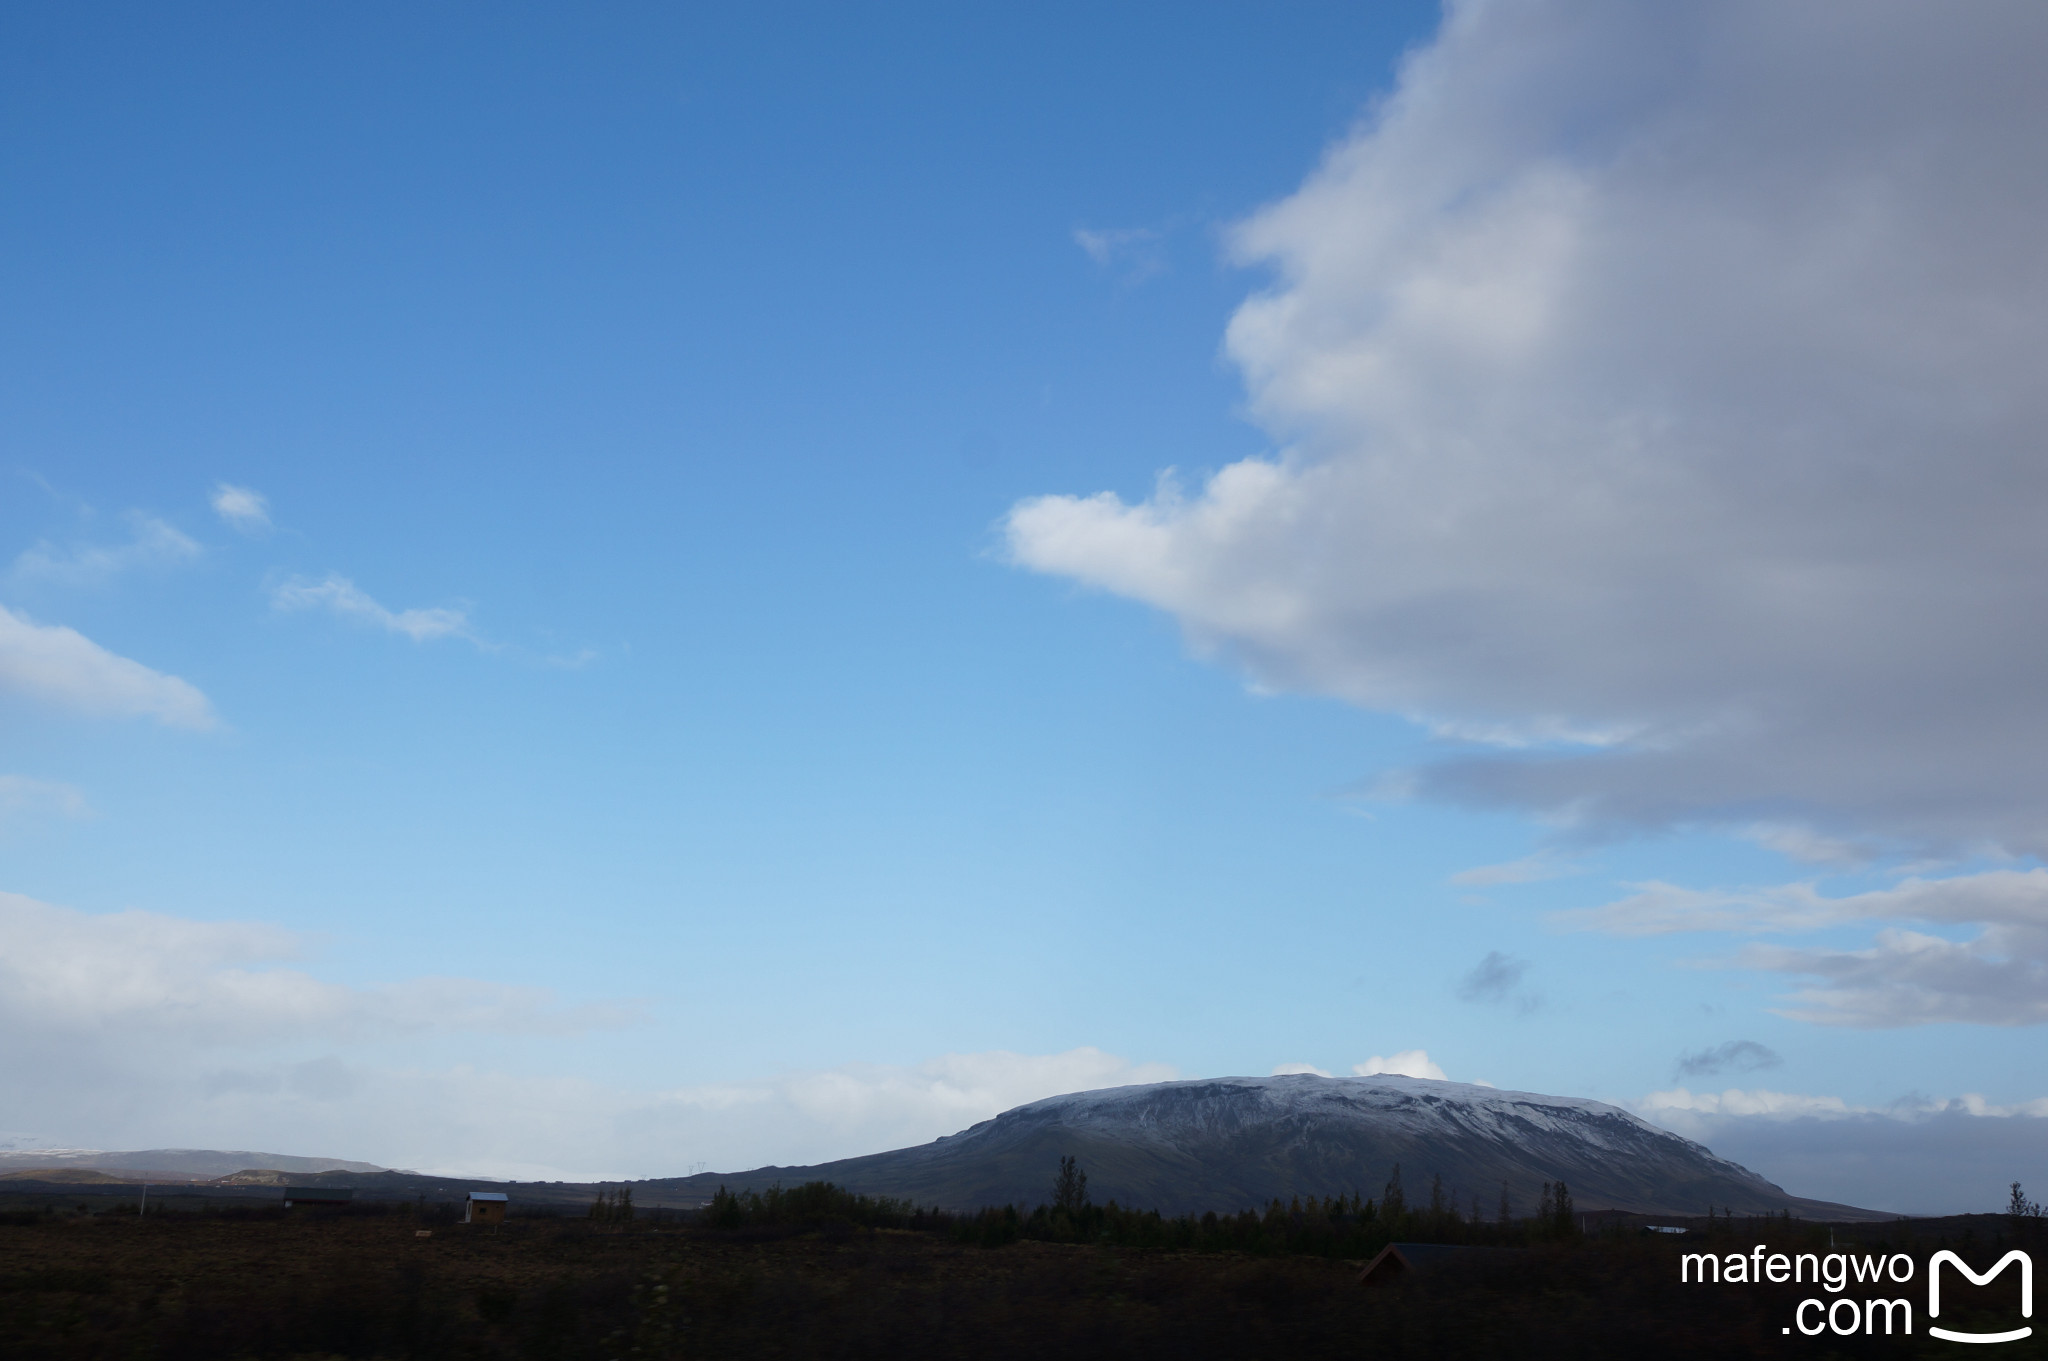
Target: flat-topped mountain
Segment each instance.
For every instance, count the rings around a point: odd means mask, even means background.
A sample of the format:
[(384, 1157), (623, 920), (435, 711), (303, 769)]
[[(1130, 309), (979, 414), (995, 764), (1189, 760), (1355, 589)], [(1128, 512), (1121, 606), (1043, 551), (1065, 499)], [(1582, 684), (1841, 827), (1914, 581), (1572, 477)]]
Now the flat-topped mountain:
[(1879, 1217), (1850, 1207), (1800, 1199), (1702, 1146), (1602, 1102), (1403, 1077), (1335, 1078), (1291, 1075), (1263, 1078), (1220, 1078), (1112, 1088), (1036, 1101), (925, 1145), (807, 1167), (777, 1167), (641, 1183), (663, 1199), (824, 1179), (856, 1191), (954, 1208), (1044, 1200), (1061, 1155), (1074, 1155), (1088, 1174), (1092, 1198), (1173, 1213), (1239, 1209), (1281, 1198), (1354, 1192), (1379, 1199), (1396, 1163), (1410, 1204), (1426, 1203), (1436, 1177), (1462, 1213), (1495, 1216), (1505, 1182), (1515, 1215), (1533, 1213), (1544, 1182), (1565, 1181), (1578, 1207), (1694, 1216), (1714, 1210), (1833, 1219)]

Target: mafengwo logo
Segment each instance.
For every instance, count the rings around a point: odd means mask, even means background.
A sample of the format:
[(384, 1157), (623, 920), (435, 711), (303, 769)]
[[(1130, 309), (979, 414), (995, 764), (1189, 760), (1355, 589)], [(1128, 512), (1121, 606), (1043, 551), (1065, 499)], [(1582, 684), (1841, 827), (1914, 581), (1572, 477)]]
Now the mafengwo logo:
[[(1983, 1274), (1976, 1273), (1955, 1252), (1944, 1250), (1936, 1253), (1929, 1262), (1929, 1320), (1940, 1316), (1941, 1267), (1950, 1263), (1974, 1285), (1986, 1286), (2010, 1265), (2018, 1264), (2021, 1285), (2021, 1316), (2031, 1319), (2033, 1296), (2032, 1261), (2026, 1252), (2014, 1248)], [(1928, 1331), (1933, 1336), (1951, 1341), (1975, 1343), (1997, 1343), (2024, 1339), (2032, 1334), (2030, 1325), (1995, 1333), (1953, 1331), (1930, 1324)]]
[[(1897, 1291), (1897, 1297), (1877, 1297), (1912, 1283), (1918, 1264), (1909, 1254), (1779, 1253), (1757, 1244), (1749, 1253), (1693, 1253), (1680, 1256), (1681, 1283), (1754, 1284), (1813, 1283), (1834, 1298), (1807, 1297), (1796, 1306), (1793, 1323), (1781, 1329), (1787, 1334), (1850, 1336), (1915, 1332), (1911, 1291)], [(2018, 1266), (2020, 1319), (2032, 1319), (2033, 1277), (2031, 1257), (2023, 1250), (2011, 1249), (1981, 1274), (1954, 1251), (1943, 1249), (1929, 1258), (1926, 1283), (1927, 1335), (1958, 1343), (1991, 1344), (2022, 1340), (2032, 1335), (2030, 1324), (1996, 1330), (1963, 1330), (1940, 1327), (1944, 1267), (1950, 1268), (1952, 1305), (1958, 1285), (1989, 1286), (2011, 1267)], [(1859, 1283), (1867, 1288), (1860, 1296), (1843, 1293)]]

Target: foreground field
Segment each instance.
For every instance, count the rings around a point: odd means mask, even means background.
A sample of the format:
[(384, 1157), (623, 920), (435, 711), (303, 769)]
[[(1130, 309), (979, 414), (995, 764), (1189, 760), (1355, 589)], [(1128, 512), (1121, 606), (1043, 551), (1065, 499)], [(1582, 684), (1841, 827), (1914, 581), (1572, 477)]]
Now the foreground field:
[[(1781, 1332), (1804, 1289), (1678, 1286), (1675, 1243), (1626, 1236), (1525, 1253), (1485, 1279), (1361, 1289), (1354, 1264), (1318, 1258), (1132, 1251), (1029, 1241), (982, 1249), (936, 1234), (850, 1228), (723, 1232), (534, 1218), (494, 1231), (441, 1223), (419, 1238), (420, 1218), (398, 1212), (333, 1216), (73, 1216), (0, 1224), (0, 1353), (15, 1361), (84, 1358), (418, 1358), (939, 1357), (1583, 1356), (1912, 1355), (1949, 1346), (1924, 1338), (1806, 1338)], [(2035, 1355), (2038, 1339), (2003, 1352)]]

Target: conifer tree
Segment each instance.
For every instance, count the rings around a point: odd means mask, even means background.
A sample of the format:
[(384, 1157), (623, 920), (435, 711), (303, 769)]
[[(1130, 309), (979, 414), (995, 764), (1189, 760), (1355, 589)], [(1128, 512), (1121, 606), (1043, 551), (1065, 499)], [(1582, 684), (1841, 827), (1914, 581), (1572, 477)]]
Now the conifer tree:
[(1059, 1171), (1053, 1187), (1052, 1200), (1054, 1208), (1072, 1213), (1078, 1212), (1087, 1202), (1087, 1175), (1078, 1168), (1077, 1160), (1072, 1156), (1062, 1156)]

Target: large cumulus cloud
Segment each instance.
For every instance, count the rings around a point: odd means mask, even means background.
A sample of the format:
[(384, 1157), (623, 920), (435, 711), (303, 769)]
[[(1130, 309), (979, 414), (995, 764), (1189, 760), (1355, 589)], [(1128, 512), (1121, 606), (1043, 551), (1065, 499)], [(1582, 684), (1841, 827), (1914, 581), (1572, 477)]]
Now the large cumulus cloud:
[(1325, 693), (1425, 721), (1461, 745), (1415, 777), (1422, 794), (1533, 810), (1593, 830), (1757, 821), (1926, 849), (2048, 850), (2048, 387), (2038, 372), (2048, 341), (2048, 93), (2048, 9), (2029, 3), (1671, 3), (1453, 3), (1437, 41), (1410, 58), (1394, 91), (1291, 196), (1240, 224), (1234, 251), (1274, 277), (1236, 313), (1226, 343), (1277, 451), (1131, 504), (1114, 495), (1050, 495), (1018, 504), (1006, 524), (1015, 560), (1156, 605), (1266, 685)]

